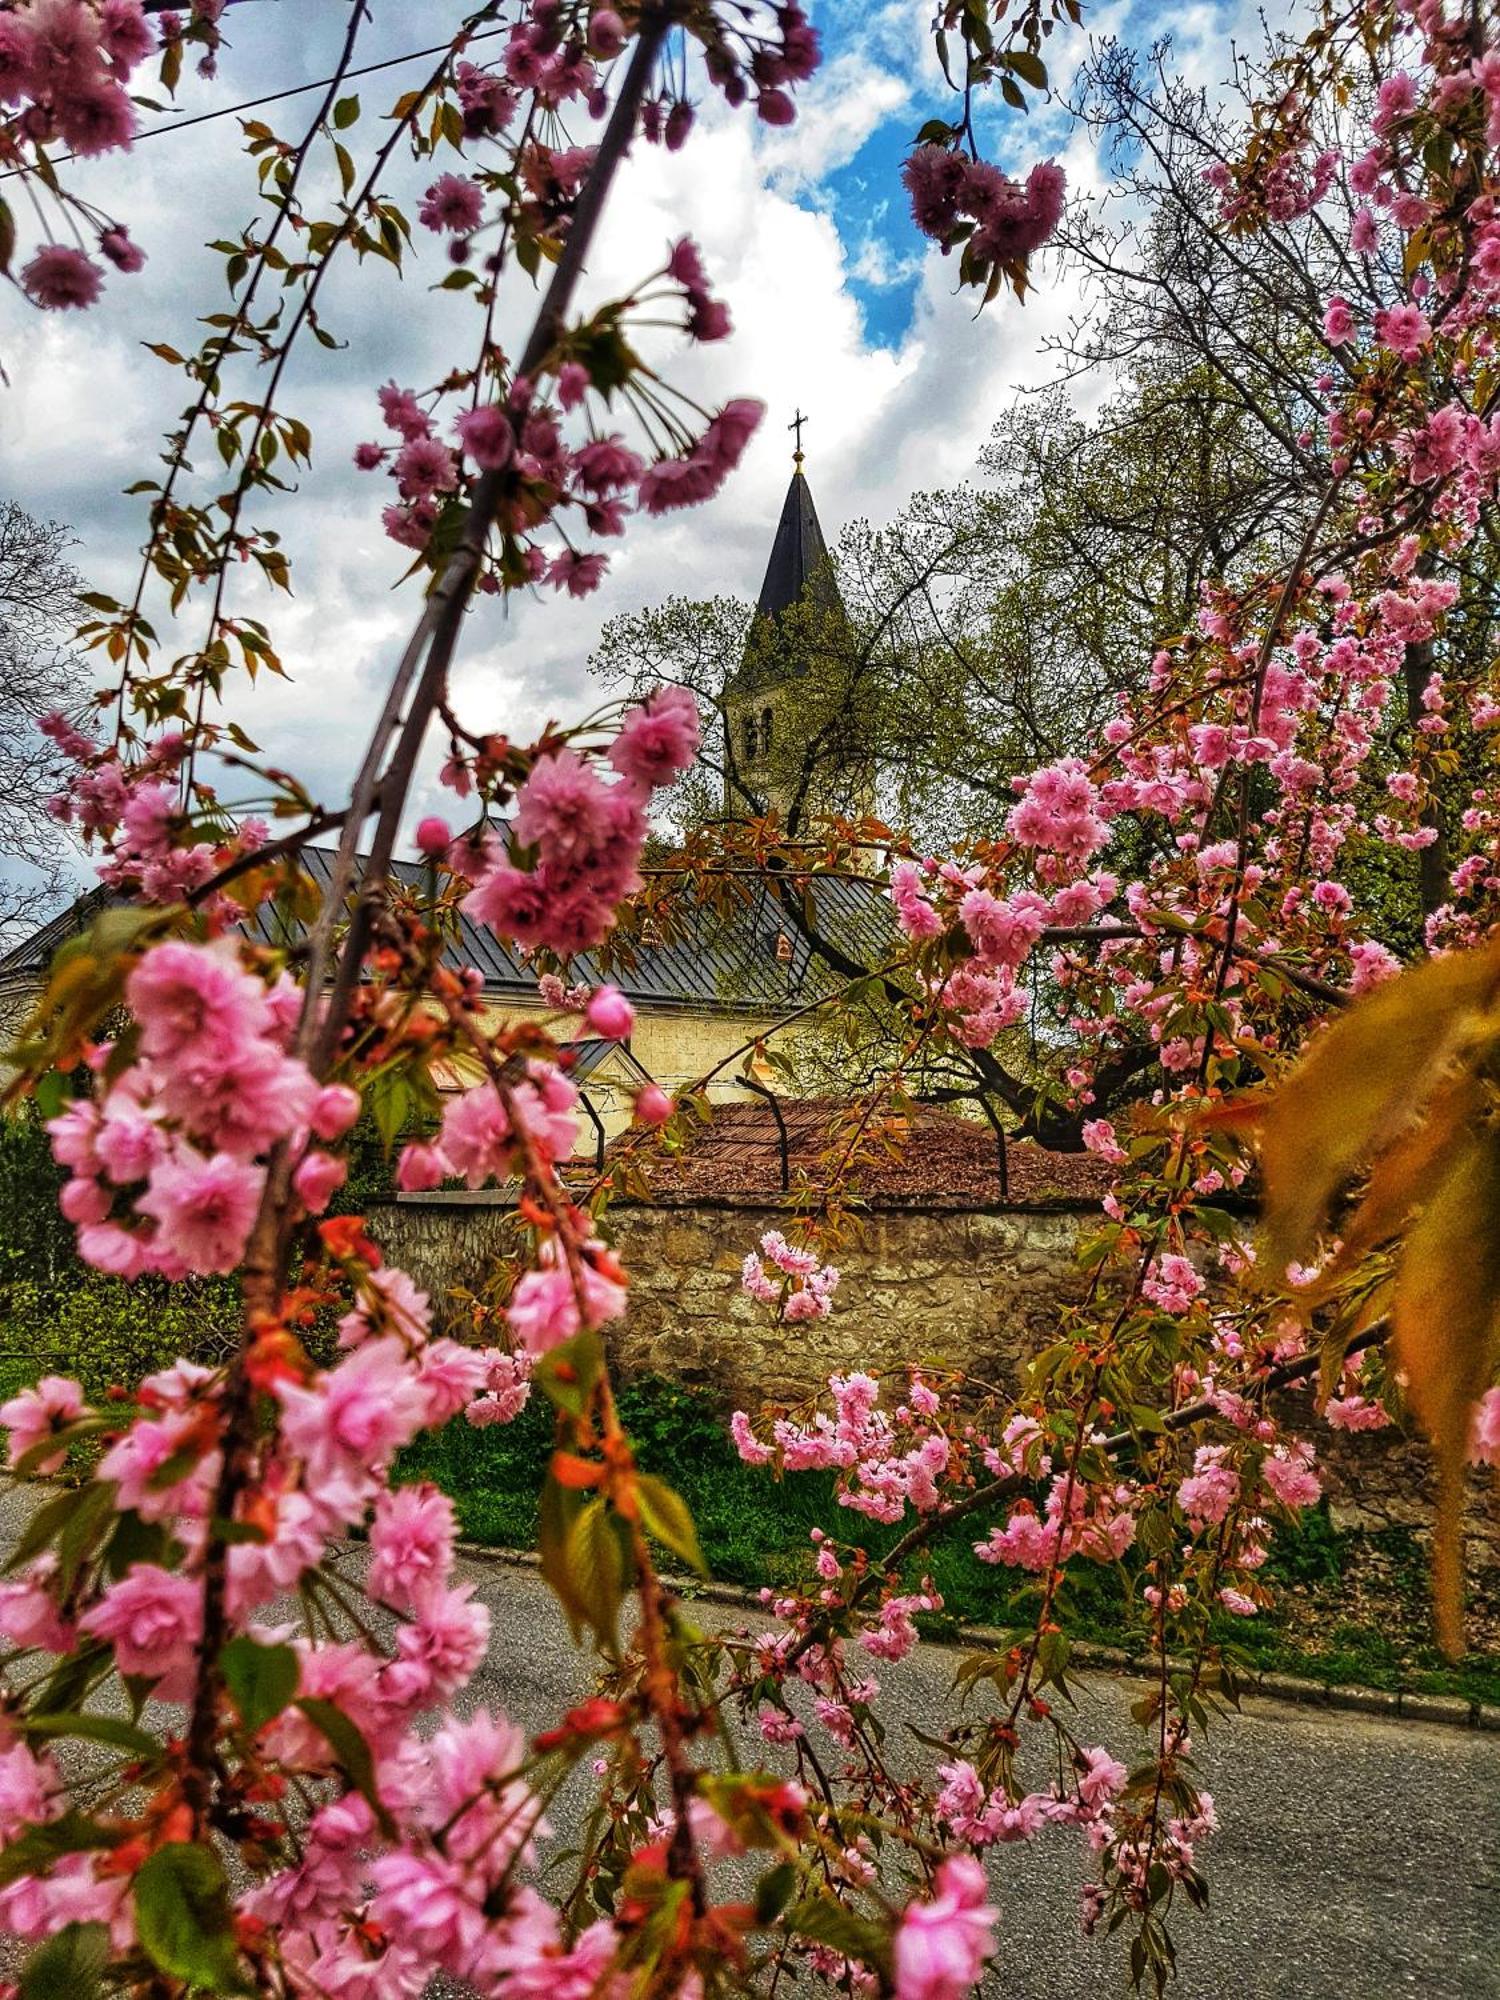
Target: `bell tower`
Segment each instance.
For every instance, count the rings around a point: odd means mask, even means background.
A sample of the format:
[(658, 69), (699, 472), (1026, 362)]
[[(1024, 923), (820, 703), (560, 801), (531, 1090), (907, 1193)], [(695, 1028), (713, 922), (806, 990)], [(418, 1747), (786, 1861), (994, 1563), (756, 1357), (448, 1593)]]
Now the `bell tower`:
[(744, 816), (756, 799), (783, 819), (830, 813), (853, 818), (874, 810), (874, 764), (860, 743), (859, 692), (848, 620), (805, 472), (801, 435), (806, 419), (799, 409), (789, 427), (796, 434), (792, 476), (781, 510), (742, 661), (724, 689), (726, 812)]

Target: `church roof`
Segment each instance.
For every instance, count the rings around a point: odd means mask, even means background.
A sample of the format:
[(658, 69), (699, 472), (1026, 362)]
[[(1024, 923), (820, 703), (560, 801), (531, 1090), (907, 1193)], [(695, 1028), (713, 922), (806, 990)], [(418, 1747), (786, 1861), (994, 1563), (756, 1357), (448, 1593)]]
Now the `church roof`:
[(757, 603), (757, 616), (774, 619), (805, 598), (818, 608), (842, 613), (842, 604), (808, 481), (800, 466), (794, 472), (787, 491)]
[[(572, 961), (572, 977), (592, 985), (610, 978), (638, 1008), (661, 1011), (745, 1013), (764, 1016), (792, 1011), (842, 984), (813, 953), (768, 886), (757, 885), (745, 900), (726, 913), (687, 891), (672, 899), (671, 929), (623, 946), (606, 964), (597, 953), (581, 954)], [(861, 963), (877, 966), (889, 953), (894, 935), (889, 904), (876, 883), (859, 878), (819, 877), (809, 881), (802, 902), (816, 929)], [(441, 952), (442, 963), (454, 972), (473, 966), (482, 974), (485, 995), (500, 1000), (536, 999), (537, 965), (486, 927), (462, 916)], [(0, 959), (0, 987), (38, 984), (57, 946), (83, 930), (110, 896), (98, 889), (89, 892)], [(240, 927), (251, 941), (283, 947), (300, 941), (306, 926), (274, 904), (265, 904)], [(329, 880), (332, 851), (312, 847), (301, 856), (306, 873), (320, 890)], [(418, 888), (427, 876), (424, 864), (398, 861), (390, 866), (395, 884)]]

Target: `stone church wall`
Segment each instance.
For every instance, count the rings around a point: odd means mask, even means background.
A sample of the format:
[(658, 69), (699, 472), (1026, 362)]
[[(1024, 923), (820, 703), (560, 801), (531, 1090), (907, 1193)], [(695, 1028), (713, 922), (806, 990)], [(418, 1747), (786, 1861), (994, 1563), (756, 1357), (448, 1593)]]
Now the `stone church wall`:
[[(883, 1373), (913, 1360), (960, 1370), (1003, 1389), (1016, 1386), (1025, 1361), (1056, 1336), (1059, 1305), (1079, 1291), (1073, 1246), (1098, 1210), (1080, 1207), (974, 1210), (932, 1206), (877, 1210), (861, 1217), (857, 1238), (838, 1256), (842, 1278), (831, 1318), (790, 1328), (773, 1324), (739, 1289), (740, 1264), (765, 1230), (786, 1225), (785, 1210), (748, 1202), (613, 1205), (606, 1229), (633, 1275), (629, 1320), (610, 1331), (612, 1363), (622, 1378), (653, 1372), (709, 1390), (726, 1410), (796, 1399), (817, 1389), (830, 1374), (862, 1365)], [(441, 1318), (445, 1294), (479, 1283), (491, 1259), (504, 1254), (511, 1206), (494, 1194), (408, 1196), (372, 1210), (372, 1225), (389, 1256), (431, 1294)], [(1434, 1498), (1428, 1454), (1421, 1442), (1392, 1430), (1349, 1437), (1322, 1428), (1317, 1439), (1337, 1522), (1365, 1526), (1431, 1523)], [(1473, 1555), (1482, 1561), (1500, 1561), (1500, 1482), (1474, 1483)], [(1287, 1420), (1306, 1420), (1307, 1399), (1287, 1397)]]

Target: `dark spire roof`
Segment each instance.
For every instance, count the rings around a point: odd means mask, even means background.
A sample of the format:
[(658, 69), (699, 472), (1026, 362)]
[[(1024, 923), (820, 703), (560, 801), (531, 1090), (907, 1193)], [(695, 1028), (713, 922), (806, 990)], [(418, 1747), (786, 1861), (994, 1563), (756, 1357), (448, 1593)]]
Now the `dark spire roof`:
[(811, 602), (827, 611), (842, 611), (842, 605), (808, 483), (799, 465), (792, 477), (783, 506), (757, 604), (757, 615), (774, 619), (809, 593)]

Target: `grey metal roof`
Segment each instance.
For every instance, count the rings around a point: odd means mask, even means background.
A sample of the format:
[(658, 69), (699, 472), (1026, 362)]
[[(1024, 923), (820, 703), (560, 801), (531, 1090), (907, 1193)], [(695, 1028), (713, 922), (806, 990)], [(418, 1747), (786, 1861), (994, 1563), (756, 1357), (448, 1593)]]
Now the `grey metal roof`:
[(0, 960), (0, 985), (37, 976), (61, 945), (84, 929), (93, 916), (111, 900), (109, 892), (102, 885), (86, 892), (52, 918), (14, 945)]
[[(685, 889), (655, 932), (633, 940), (622, 935), (605, 951), (581, 955), (572, 961), (571, 977), (594, 985), (611, 978), (637, 1007), (661, 1010), (779, 1013), (807, 1003), (841, 983), (812, 951), (768, 885), (756, 884), (749, 897), (725, 912)], [(811, 879), (801, 897), (815, 929), (872, 969), (889, 955), (895, 936), (889, 903), (876, 882), (828, 877)], [(489, 929), (461, 916), (440, 958), (454, 972), (474, 966), (481, 974), (487, 996), (534, 998), (538, 965)], [(0, 960), (0, 982), (39, 979), (57, 946), (83, 929), (110, 896), (98, 888), (82, 897)], [(305, 926), (274, 904), (265, 904), (240, 926), (248, 938), (281, 947), (299, 942)], [(329, 882), (332, 851), (313, 847), (302, 852), (303, 869), (320, 890)], [(395, 862), (391, 870), (396, 883), (418, 890), (427, 872), (420, 862)]]

